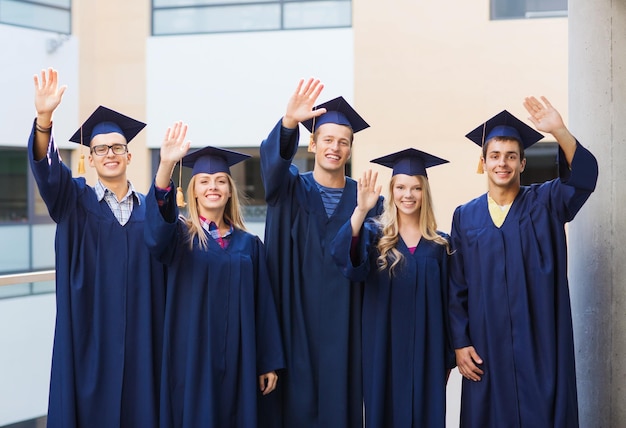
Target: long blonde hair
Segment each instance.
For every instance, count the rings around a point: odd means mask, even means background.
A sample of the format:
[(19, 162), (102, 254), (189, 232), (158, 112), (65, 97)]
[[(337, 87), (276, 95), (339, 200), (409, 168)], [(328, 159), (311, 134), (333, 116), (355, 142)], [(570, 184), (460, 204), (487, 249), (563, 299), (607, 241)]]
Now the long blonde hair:
[[(399, 240), (399, 227), (397, 209), (393, 199), (393, 190), (395, 183), (395, 176), (393, 176), (389, 184), (389, 196), (385, 201), (384, 210), (378, 220), (382, 233), (377, 245), (380, 256), (376, 260), (380, 271), (389, 269), (389, 275), (392, 276), (396, 267), (403, 261), (403, 255), (396, 247)], [(421, 175), (416, 175), (422, 188), (422, 194), (421, 207), (419, 213), (419, 226), (423, 238), (446, 247), (446, 252), (450, 255), (450, 247), (448, 241), (443, 237), (437, 233), (437, 226), (433, 208), (432, 198), (428, 180), (427, 178)]]
[[(194, 195), (194, 188), (197, 175), (194, 175), (189, 182), (186, 193), (188, 202), (188, 212), (189, 218), (183, 218), (188, 228), (188, 237), (190, 248), (193, 249), (193, 241), (197, 235), (200, 247), (205, 250), (208, 248), (208, 238), (202, 227), (198, 212), (197, 200)], [(231, 196), (227, 202), (225, 207), (223, 216), (224, 220), (235, 228), (245, 231), (246, 229), (242, 213), (240, 199), (244, 199), (240, 195), (237, 187), (232, 177), (228, 174), (226, 174), (231, 192)]]

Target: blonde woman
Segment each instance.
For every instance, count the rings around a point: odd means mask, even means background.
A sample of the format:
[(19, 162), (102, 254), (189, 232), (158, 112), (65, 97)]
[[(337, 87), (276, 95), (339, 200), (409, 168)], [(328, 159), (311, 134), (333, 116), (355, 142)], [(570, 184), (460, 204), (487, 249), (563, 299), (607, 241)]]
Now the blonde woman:
[[(246, 232), (241, 213), (237, 188), (230, 174), (230, 166), (247, 159), (248, 155), (213, 147), (206, 147), (186, 155), (190, 145), (185, 140), (187, 126), (179, 122), (168, 130), (160, 152), (161, 158), (154, 183), (147, 197), (146, 242), (151, 250), (167, 267), (167, 289), (162, 376), (160, 427), (257, 427), (257, 400), (275, 389), (278, 377), (275, 371), (284, 367), (282, 346), (276, 310), (266, 268), (263, 245), (258, 237)], [(179, 216), (171, 175), (175, 164), (182, 159), (182, 166), (194, 168), (187, 192), (189, 219)]]
[(450, 251), (446, 235), (437, 231), (426, 168), (449, 162), (416, 149), (408, 149), (371, 161), (394, 169), (383, 214), (379, 218), (365, 220), (365, 214), (373, 207), (381, 193), (381, 186), (376, 186), (377, 174), (367, 170), (358, 183), (357, 205), (349, 222), (345, 224), (333, 242), (333, 255), (343, 274), (353, 281), (364, 281), (364, 304), (362, 318), (363, 378), (366, 426), (377, 428), (416, 426), (433, 428), (445, 426), (446, 379), (454, 363), (454, 355), (448, 343), (446, 311), (447, 273), (448, 256)]

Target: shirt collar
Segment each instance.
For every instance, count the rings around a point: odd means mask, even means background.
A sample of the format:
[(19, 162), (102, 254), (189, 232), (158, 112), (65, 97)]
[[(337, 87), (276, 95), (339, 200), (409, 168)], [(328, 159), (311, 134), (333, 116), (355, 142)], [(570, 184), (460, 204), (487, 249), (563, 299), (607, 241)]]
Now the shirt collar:
[[(113, 192), (109, 189), (98, 179), (96, 184), (94, 188), (97, 198), (100, 203), (107, 193), (113, 194)], [(128, 191), (126, 195), (122, 198), (122, 202), (124, 200), (132, 194), (135, 198), (135, 200), (140, 206), (141, 200), (138, 195), (134, 187), (130, 181), (127, 181), (128, 185)]]
[[(215, 222), (207, 220), (207, 219), (202, 216), (199, 215), (199, 220), (200, 218), (201, 222), (207, 225), (210, 231), (218, 230), (218, 228)], [(229, 235), (233, 232), (233, 226), (229, 222), (225, 220), (225, 223), (229, 225), (229, 230), (224, 234), (224, 238), (225, 237)]]

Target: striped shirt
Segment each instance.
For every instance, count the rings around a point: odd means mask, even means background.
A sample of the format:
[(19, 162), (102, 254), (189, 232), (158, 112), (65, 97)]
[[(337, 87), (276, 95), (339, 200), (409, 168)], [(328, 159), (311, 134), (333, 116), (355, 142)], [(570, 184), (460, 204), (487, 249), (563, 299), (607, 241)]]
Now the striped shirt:
[(342, 196), (344, 188), (331, 188), (323, 186), (316, 182), (316, 184), (319, 190), (324, 206), (326, 212), (328, 217), (332, 216)]
[(103, 199), (106, 201), (112, 212), (120, 224), (123, 226), (127, 223), (131, 216), (134, 205), (134, 201), (136, 198), (137, 203), (140, 204), (140, 199), (131, 183), (128, 180), (128, 191), (121, 201), (118, 201), (116, 195), (102, 184), (99, 179), (94, 187), (97, 198), (99, 202)]
[[(319, 191), (328, 217), (331, 217), (335, 210), (343, 194), (343, 188), (331, 188), (323, 186), (316, 182)], [(297, 129), (292, 129), (281, 126), (281, 136), (280, 140), (281, 146), (281, 156), (288, 156), (289, 145), (288, 147), (289, 140)]]

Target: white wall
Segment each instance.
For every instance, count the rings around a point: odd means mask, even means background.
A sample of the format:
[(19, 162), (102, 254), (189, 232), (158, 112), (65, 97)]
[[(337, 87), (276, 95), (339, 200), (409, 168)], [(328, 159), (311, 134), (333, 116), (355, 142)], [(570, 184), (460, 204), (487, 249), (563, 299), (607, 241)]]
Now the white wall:
[[(227, 147), (257, 147), (284, 113), (289, 98), (294, 91), (300, 78), (318, 77), (324, 82), (325, 88), (317, 101), (323, 102), (340, 95), (344, 96), (349, 102), (353, 102), (353, 29), (319, 30), (157, 37), (149, 37), (147, 52), (147, 95), (148, 147), (159, 148), (166, 128), (176, 121), (181, 120), (189, 124), (188, 136), (194, 148), (209, 145)], [(309, 136), (304, 131), (303, 140)]]
[(41, 416), (47, 414), (48, 395), (55, 315), (55, 294), (44, 295), (0, 300), (0, 361), (0, 426)]
[[(78, 111), (78, 41), (74, 38), (70, 38), (62, 43), (54, 53), (48, 53), (46, 47), (48, 39), (59, 39), (55, 33), (27, 29), (0, 24), (0, 87), (2, 91), (0, 98), (0, 146), (26, 146), (33, 119), (36, 114), (34, 106), (34, 89), (33, 76), (49, 66), (59, 70), (61, 83), (69, 85), (62, 102), (54, 117), (54, 132), (58, 142), (66, 142), (78, 127), (77, 115)], [(63, 147), (71, 147), (75, 144), (65, 143)]]

